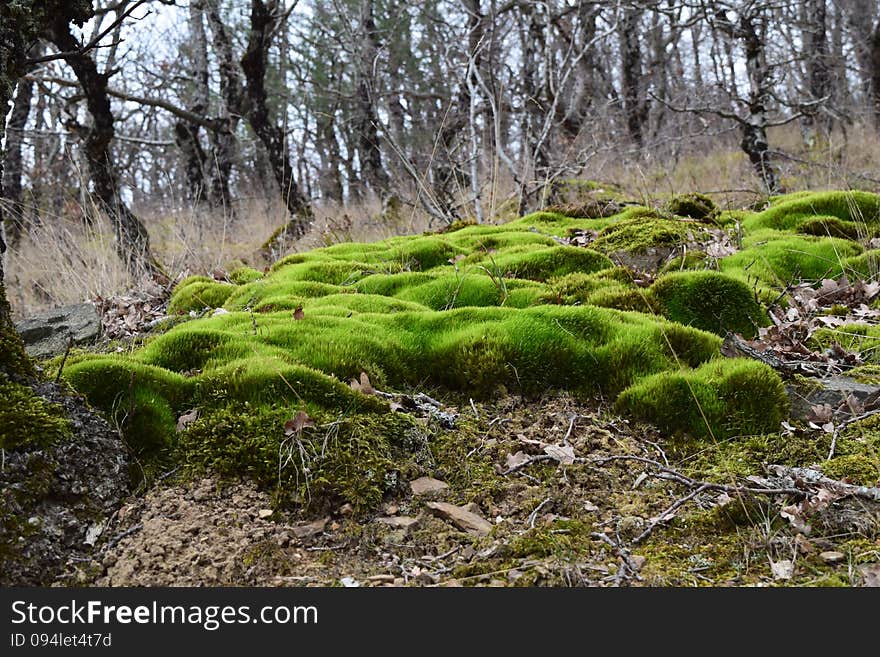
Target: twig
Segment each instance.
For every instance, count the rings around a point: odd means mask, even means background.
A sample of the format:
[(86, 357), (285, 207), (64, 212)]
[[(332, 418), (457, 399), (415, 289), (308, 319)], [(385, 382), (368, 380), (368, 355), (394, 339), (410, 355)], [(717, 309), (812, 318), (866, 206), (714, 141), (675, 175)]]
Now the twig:
[(569, 425), (566, 433), (563, 439), (563, 443), (567, 445), (569, 442), (569, 437), (570, 437), (574, 427), (574, 425), (578, 417), (578, 414), (573, 414), (570, 419)]
[(476, 419), (479, 420), (480, 418), (479, 414), (472, 398), (469, 399), (470, 405), (474, 414)]
[(632, 541), (633, 545), (637, 545), (647, 538), (653, 532), (656, 527), (665, 522), (672, 519), (670, 515), (689, 501), (708, 489), (707, 485), (702, 485), (693, 490), (687, 495), (677, 500), (665, 510), (661, 513), (651, 522), (647, 528)]
[(500, 473), (502, 476), (510, 474), (518, 471), (535, 463), (550, 460), (557, 460), (552, 456), (544, 454), (540, 455), (534, 456), (523, 462), (510, 467)]
[(105, 550), (111, 549), (119, 542), (124, 538), (138, 531), (143, 528), (143, 523), (139, 523), (116, 535), (109, 540), (107, 542), (103, 548)]
[(54, 381), (57, 385), (59, 383), (64, 367), (70, 351), (72, 349), (74, 342), (73, 336), (69, 334), (67, 346)]
[(615, 553), (622, 561), (622, 566), (614, 578), (618, 580), (627, 579), (631, 576), (640, 581), (642, 579), (638, 573), (638, 568), (632, 560), (628, 549), (622, 546), (619, 541), (612, 540), (608, 535), (603, 532), (592, 532), (591, 537), (601, 541), (609, 545)]
[(537, 506), (531, 513), (528, 518), (528, 523), (530, 528), (534, 528), (537, 515), (541, 510), (545, 506), (552, 501), (552, 497), (548, 497)]

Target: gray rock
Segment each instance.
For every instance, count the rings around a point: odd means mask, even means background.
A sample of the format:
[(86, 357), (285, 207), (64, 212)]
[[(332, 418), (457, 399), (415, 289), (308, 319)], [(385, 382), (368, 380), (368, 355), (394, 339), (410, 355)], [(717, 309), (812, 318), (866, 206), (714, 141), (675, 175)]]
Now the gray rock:
[(808, 382), (788, 384), (785, 388), (791, 403), (790, 415), (793, 419), (804, 420), (811, 416), (813, 406), (829, 405), (834, 412), (832, 421), (845, 420), (853, 415), (846, 402), (850, 395), (861, 404), (865, 405), (877, 400), (880, 395), (880, 386), (861, 383), (849, 377), (841, 376), (833, 376), (822, 379), (812, 379)]
[(410, 481), (410, 487), (413, 494), (417, 496), (432, 493), (438, 492), (442, 490), (448, 489), (448, 484), (442, 481), (429, 477), (421, 477), (414, 480)]
[(16, 323), (15, 328), (21, 336), (28, 354), (32, 357), (40, 359), (53, 357), (64, 353), (67, 347), (69, 338), (73, 338), (74, 345), (93, 344), (101, 334), (101, 322), (94, 306), (88, 303), (61, 306)]
[[(37, 394), (63, 407), (74, 431), (71, 439), (45, 449), (22, 448), (5, 452), (3, 466), (0, 470), (0, 586), (43, 586), (56, 583), (77, 565), (87, 562), (98, 540), (97, 529), (114, 513), (129, 490), (129, 466), (127, 449), (111, 426), (87, 407), (83, 399), (64, 394), (56, 384), (44, 383), (34, 387)], [(28, 528), (23, 532), (22, 522), (27, 522)]]
[(626, 267), (638, 271), (652, 273), (657, 271), (679, 251), (675, 247), (663, 246), (657, 247), (649, 247), (645, 251), (637, 253), (625, 251), (618, 251), (609, 256), (617, 265)]
[(487, 536), (490, 532), (493, 526), (489, 522), (480, 516), (456, 505), (440, 502), (429, 502), (425, 505), (431, 510), (433, 514), (443, 519), (451, 522), (459, 528), (467, 532), (480, 536)]

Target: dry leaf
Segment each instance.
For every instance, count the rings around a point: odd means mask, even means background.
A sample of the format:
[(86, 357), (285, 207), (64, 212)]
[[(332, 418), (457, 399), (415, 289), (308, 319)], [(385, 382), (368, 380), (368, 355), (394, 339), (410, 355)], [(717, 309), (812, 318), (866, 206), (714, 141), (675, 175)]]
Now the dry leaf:
[(513, 454), (509, 454), (506, 459), (506, 465), (507, 469), (511, 469), (516, 467), (528, 461), (529, 456), (520, 450)]
[(880, 563), (875, 563), (871, 564), (863, 564), (858, 568), (863, 580), (862, 586), (867, 587), (880, 587)]
[(807, 535), (811, 532), (811, 526), (804, 518), (802, 510), (799, 505), (789, 505), (781, 509), (780, 516), (786, 519), (797, 532)]
[(296, 415), (292, 419), (287, 421), (284, 426), (286, 436), (298, 435), (307, 427), (314, 427), (315, 425), (314, 421), (303, 411), (298, 411)]
[(179, 417), (177, 423), (176, 427), (176, 431), (179, 432), (183, 430), (190, 424), (198, 419), (199, 415), (198, 409), (193, 409)]
[(362, 392), (363, 394), (370, 395), (375, 394), (375, 390), (372, 385), (367, 374), (365, 372), (361, 372), (359, 381), (355, 379), (351, 379), (349, 385), (353, 390)]
[(779, 580), (789, 580), (793, 576), (794, 568), (794, 563), (790, 560), (781, 560), (776, 562), (770, 561), (771, 572), (774, 579)]
[(544, 452), (563, 465), (570, 465), (574, 463), (575, 459), (574, 448), (570, 445), (560, 446), (551, 444), (544, 447)]

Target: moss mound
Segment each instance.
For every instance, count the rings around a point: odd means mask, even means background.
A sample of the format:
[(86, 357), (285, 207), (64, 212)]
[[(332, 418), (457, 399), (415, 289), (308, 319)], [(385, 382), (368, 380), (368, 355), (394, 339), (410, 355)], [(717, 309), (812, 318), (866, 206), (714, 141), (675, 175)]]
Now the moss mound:
[(673, 215), (691, 218), (701, 221), (710, 221), (715, 219), (719, 213), (719, 209), (711, 198), (703, 194), (695, 193), (687, 193), (672, 197), (664, 208)]
[(749, 338), (756, 334), (757, 327), (769, 323), (765, 312), (757, 302), (753, 293), (744, 283), (737, 279), (718, 272), (708, 271), (688, 271), (668, 274), (657, 280), (651, 287), (651, 292), (665, 316), (680, 323), (723, 335), (730, 331), (740, 333)]
[(738, 435), (761, 434), (777, 430), (788, 409), (788, 400), (781, 382), (775, 372), (760, 362), (740, 359), (711, 361), (694, 370), (665, 372), (646, 378), (622, 393), (617, 401), (617, 408), (658, 426), (668, 432), (681, 435), (686, 433), (719, 440)]
[[(552, 389), (617, 398), (618, 408), (676, 433), (699, 438), (757, 434), (775, 429), (787, 406), (779, 377), (760, 363), (718, 359), (722, 335), (729, 330), (749, 336), (768, 319), (760, 301), (775, 298), (788, 282), (861, 273), (880, 263), (853, 238), (868, 233), (880, 216), (880, 197), (856, 191), (779, 196), (763, 212), (719, 212), (710, 199), (697, 195), (675, 196), (662, 212), (643, 207), (556, 207), (499, 225), (461, 223), (442, 233), (394, 238), (374, 243), (346, 243), (283, 257), (265, 273), (246, 268), (234, 270), (227, 283), (200, 276), (184, 280), (173, 293), (171, 311), (184, 314), (222, 307), (226, 312), (184, 321), (129, 355), (74, 356), (63, 371), (67, 380), (113, 418), (138, 453), (180, 459), (193, 468), (214, 468), (227, 473), (249, 472), (285, 499), (362, 498), (369, 507), (392, 488), (404, 433), (381, 399), (354, 391), (345, 382), (365, 372), (379, 389), (438, 389), (479, 398), (504, 390), (533, 394)], [(652, 281), (611, 262), (609, 255), (667, 246), (673, 249), (712, 237), (703, 221), (742, 225), (742, 250), (710, 261), (690, 249)], [(297, 436), (299, 446), (279, 475), (278, 453), (292, 444), (283, 424), (301, 409), (317, 423)], [(201, 419), (177, 432), (177, 417), (195, 407)], [(817, 341), (832, 339), (819, 331)], [(307, 491), (302, 475), (309, 471)]]
[(677, 247), (692, 241), (706, 229), (692, 222), (663, 217), (648, 209), (635, 209), (622, 214), (622, 219), (600, 230), (596, 240), (591, 244), (591, 248), (607, 254), (623, 251), (634, 253), (642, 253), (653, 247)]

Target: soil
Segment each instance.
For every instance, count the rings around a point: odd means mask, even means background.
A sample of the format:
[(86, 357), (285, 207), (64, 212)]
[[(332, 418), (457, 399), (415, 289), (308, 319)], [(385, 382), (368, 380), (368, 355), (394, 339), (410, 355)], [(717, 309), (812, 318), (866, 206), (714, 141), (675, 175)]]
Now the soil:
[[(271, 493), (243, 480), (231, 481), (212, 476), (167, 478), (142, 495), (128, 499), (113, 518), (88, 569), (93, 584), (104, 586), (464, 586), (859, 585), (876, 580), (880, 564), (880, 502), (840, 499), (817, 515), (812, 533), (794, 530), (780, 513), (792, 500), (782, 496), (737, 497), (720, 490), (695, 490), (669, 474), (685, 472), (693, 455), (653, 429), (608, 414), (601, 399), (582, 404), (565, 395), (530, 401), (508, 396), (490, 404), (463, 403), (450, 410), (473, 416), (482, 431), (455, 472), (438, 465), (432, 476), (450, 486), (386, 500), (378, 514), (357, 518), (346, 505), (326, 515), (305, 510), (273, 510)], [(461, 529), (454, 520), (429, 507), (430, 502), (448, 502), (487, 520), (493, 528), (488, 535)]]

